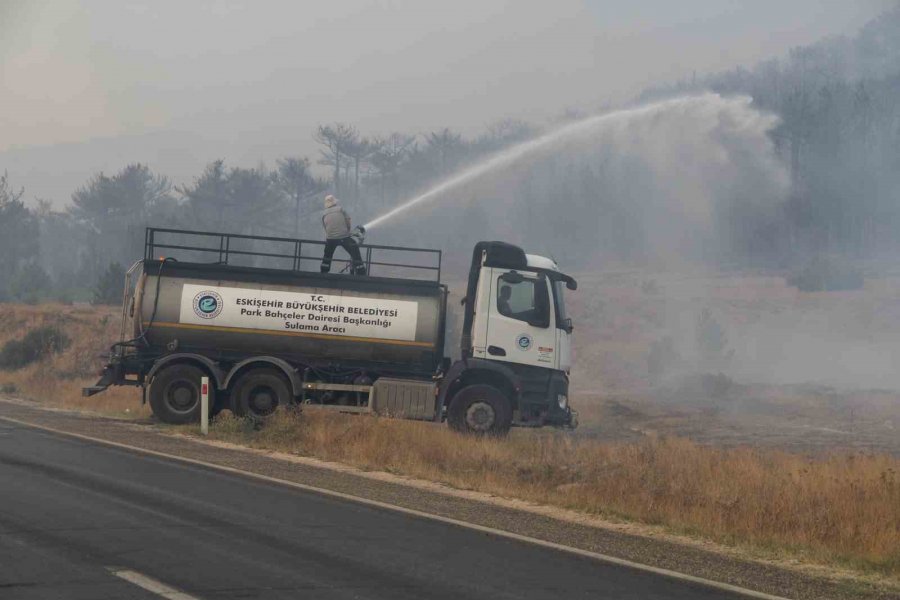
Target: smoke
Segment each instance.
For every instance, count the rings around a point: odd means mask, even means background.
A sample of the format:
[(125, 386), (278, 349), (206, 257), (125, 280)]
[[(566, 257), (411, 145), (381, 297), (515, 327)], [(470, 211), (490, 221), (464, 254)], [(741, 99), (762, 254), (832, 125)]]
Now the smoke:
[(894, 299), (892, 289), (876, 285), (863, 292), (846, 292), (814, 295), (810, 298), (798, 297), (791, 303), (760, 315), (751, 323), (743, 323), (733, 316), (729, 321), (733, 342), (739, 353), (731, 369), (733, 376), (746, 381), (761, 381), (779, 384), (814, 383), (842, 388), (900, 390), (900, 338), (897, 334), (896, 319), (900, 309)]
[[(481, 163), (475, 164), (369, 222), (368, 227), (377, 227), (379, 238), (400, 241), (397, 232), (427, 231), (430, 238), (442, 234), (453, 241), (444, 247), (468, 246), (483, 234), (519, 243), (534, 252), (542, 252), (583, 265), (612, 260), (636, 258), (652, 262), (691, 261), (713, 259), (750, 250), (757, 225), (771, 221), (789, 193), (789, 179), (768, 134), (778, 123), (776, 116), (756, 110), (749, 98), (707, 94), (673, 99), (592, 117), (563, 127), (507, 149)], [(572, 251), (572, 240), (590, 240), (591, 244)]]

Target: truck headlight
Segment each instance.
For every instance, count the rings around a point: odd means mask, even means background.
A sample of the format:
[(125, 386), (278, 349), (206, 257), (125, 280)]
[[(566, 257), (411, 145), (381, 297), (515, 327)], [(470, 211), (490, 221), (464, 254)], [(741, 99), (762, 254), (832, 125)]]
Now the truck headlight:
[(558, 404), (561, 409), (566, 409), (568, 400), (566, 395), (562, 394), (558, 394), (557, 397)]

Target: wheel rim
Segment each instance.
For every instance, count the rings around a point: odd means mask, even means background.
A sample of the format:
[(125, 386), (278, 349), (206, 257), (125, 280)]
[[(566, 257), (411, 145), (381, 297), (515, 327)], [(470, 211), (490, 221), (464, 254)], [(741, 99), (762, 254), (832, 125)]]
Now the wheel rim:
[(257, 385), (249, 391), (247, 404), (249, 412), (256, 416), (267, 416), (273, 413), (277, 409), (278, 403), (278, 393), (272, 388), (265, 385)]
[(170, 410), (176, 413), (183, 414), (191, 412), (195, 407), (199, 399), (199, 391), (196, 385), (189, 381), (185, 380), (177, 380), (168, 385), (165, 392), (165, 397), (166, 403)]
[(469, 406), (466, 412), (466, 423), (469, 428), (474, 431), (488, 431), (494, 424), (496, 420), (496, 414), (493, 406), (489, 403), (482, 401), (476, 401)]

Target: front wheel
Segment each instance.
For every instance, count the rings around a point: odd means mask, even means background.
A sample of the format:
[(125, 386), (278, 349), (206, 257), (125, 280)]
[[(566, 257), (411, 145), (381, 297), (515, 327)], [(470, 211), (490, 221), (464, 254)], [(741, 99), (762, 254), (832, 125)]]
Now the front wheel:
[(289, 383), (281, 372), (270, 368), (257, 368), (249, 371), (242, 375), (235, 384), (231, 393), (231, 407), (234, 414), (241, 417), (251, 417), (257, 419), (263, 419), (275, 413), (279, 406), (288, 406), (293, 398)]
[[(201, 378), (207, 376), (203, 370), (195, 366), (187, 364), (176, 364), (165, 368), (155, 375), (150, 385), (150, 405), (154, 415), (161, 421), (168, 424), (185, 424), (199, 421), (201, 409)], [(208, 390), (210, 407), (215, 407), (215, 386), (210, 385)]]
[(455, 394), (449, 405), (448, 412), (448, 424), (452, 430), (464, 433), (501, 436), (507, 434), (511, 426), (512, 420), (512, 410), (508, 398), (499, 390), (492, 386), (484, 384), (475, 384), (463, 388)]

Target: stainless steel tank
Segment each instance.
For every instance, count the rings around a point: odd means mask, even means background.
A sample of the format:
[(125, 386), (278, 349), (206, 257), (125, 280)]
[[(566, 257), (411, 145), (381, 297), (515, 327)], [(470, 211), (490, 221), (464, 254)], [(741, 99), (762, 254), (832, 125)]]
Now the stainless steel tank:
[(446, 306), (446, 288), (436, 282), (408, 281), (321, 275), (314, 273), (265, 273), (255, 270), (216, 265), (163, 264), (161, 270), (159, 261), (146, 261), (134, 297), (134, 337), (140, 337), (162, 353), (176, 351), (200, 351), (207, 355), (232, 356), (236, 359), (246, 355), (277, 355), (301, 361), (343, 362), (404, 365), (415, 371), (432, 370), (443, 357), (444, 321)]

